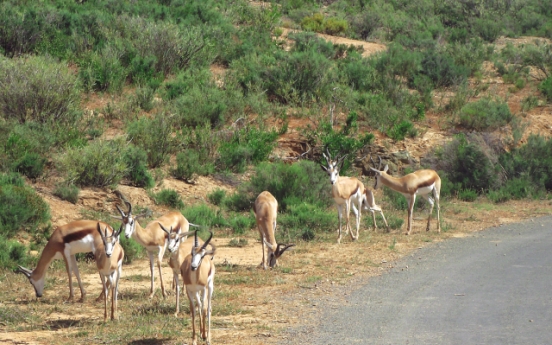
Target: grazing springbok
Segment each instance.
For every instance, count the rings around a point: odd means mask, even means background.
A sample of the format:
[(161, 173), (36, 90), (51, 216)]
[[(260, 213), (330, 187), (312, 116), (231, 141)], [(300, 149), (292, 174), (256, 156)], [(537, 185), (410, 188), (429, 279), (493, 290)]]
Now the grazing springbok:
[[(287, 250), (296, 244), (277, 244), (275, 237), (276, 223), (278, 202), (272, 194), (267, 191), (263, 191), (258, 196), (255, 201), (253, 210), (255, 214), (257, 224), (261, 239), (263, 256), (261, 265), (266, 271), (267, 265), (272, 268), (277, 266), (277, 259)], [(266, 262), (265, 260), (265, 244), (267, 248)]]
[[(212, 303), (212, 297), (214, 289), (214, 284), (215, 266), (212, 259), (215, 253), (216, 249), (210, 242), (214, 233), (210, 232), (210, 236), (200, 248), (196, 231), (194, 245), (191, 250), (191, 253), (186, 256), (181, 266), (181, 273), (183, 281), (190, 304), (190, 310), (192, 318), (193, 333), (192, 336), (192, 344), (197, 345), (197, 339), (195, 323), (196, 307), (199, 314), (199, 322), (202, 340), (203, 338), (210, 345), (210, 330)], [(211, 260), (203, 260), (206, 255), (211, 255)], [(209, 244), (211, 246), (211, 250), (206, 249)]]
[[(151, 299), (154, 295), (154, 255), (157, 255), (157, 264), (159, 272), (159, 277), (163, 298), (167, 296), (163, 282), (161, 264), (168, 242), (168, 234), (158, 225), (161, 224), (166, 228), (172, 228), (175, 232), (179, 229), (184, 232), (188, 232), (190, 224), (184, 216), (179, 212), (170, 212), (152, 221), (143, 229), (137, 220), (144, 214), (132, 215), (132, 206), (127, 200), (126, 203), (128, 210), (125, 214), (117, 204), (116, 206), (122, 217), (113, 216), (116, 218), (122, 220), (125, 230), (125, 238), (133, 237), (139, 244), (146, 248), (150, 261), (151, 282), (150, 295)], [(186, 240), (183, 236), (181, 239)]]
[[(392, 176), (387, 173), (389, 165), (385, 165), (384, 169), (380, 171), (381, 165), (381, 156), (378, 168), (371, 168), (375, 173), (376, 178), (374, 188), (375, 190), (382, 184), (402, 194), (406, 197), (408, 204), (408, 226), (406, 236), (411, 233), (413, 210), (417, 194), (424, 197), (429, 202), (430, 207), (426, 230), (429, 231), (432, 212), (435, 202), (437, 206), (437, 228), (440, 233), (440, 211), (439, 200), (440, 196), (441, 180), (436, 171), (427, 169), (422, 170), (418, 170), (414, 172), (398, 178)], [(372, 163), (375, 165), (372, 159)], [(433, 193), (433, 199), (431, 196)]]
[(97, 230), (100, 235), (104, 245), (102, 248), (96, 248), (95, 255), (96, 264), (102, 281), (104, 300), (104, 322), (107, 322), (107, 314), (109, 291), (111, 291), (111, 320), (117, 320), (117, 303), (119, 280), (121, 275), (124, 256), (124, 251), (119, 242), (119, 236), (122, 230), (122, 225), (116, 233), (111, 229), (109, 232), (106, 226), (102, 232), (99, 222), (97, 225)]
[[(74, 301), (74, 294), (72, 282), (72, 274), (74, 273), (77, 279), (81, 294), (80, 302), (84, 301), (86, 294), (81, 281), (76, 259), (75, 254), (93, 252), (104, 247), (100, 235), (96, 232), (97, 223), (104, 227), (108, 227), (108, 223), (100, 222), (93, 220), (77, 220), (58, 227), (55, 229), (42, 252), (35, 269), (31, 270), (22, 266), (18, 266), (18, 272), (24, 274), (29, 280), (35, 290), (36, 297), (42, 297), (44, 288), (46, 271), (50, 264), (55, 259), (64, 259), (69, 280), (69, 296), (66, 301)], [(98, 298), (99, 300), (103, 295), (103, 291)]]
[(173, 229), (168, 230), (164, 228), (162, 224), (159, 224), (162, 229), (168, 233), (168, 244), (167, 248), (170, 254), (169, 265), (173, 271), (173, 283), (175, 284), (176, 296), (176, 306), (175, 317), (178, 317), (180, 303), (179, 299), (180, 295), (179, 277), (182, 264), (186, 256), (189, 255), (194, 244), (194, 238), (187, 237), (195, 233), (195, 231), (191, 231), (183, 233), (180, 229), (176, 231)]
[[(327, 166), (321, 165), (321, 168), (329, 174), (332, 187), (332, 195), (338, 211), (339, 226), (337, 243), (340, 243), (342, 235), (342, 218), (344, 212), (346, 219), (346, 226), (345, 233), (350, 232), (351, 240), (358, 240), (362, 208), (371, 212), (375, 231), (377, 227), (375, 211), (380, 212), (387, 229), (388, 225), (381, 208), (375, 202), (373, 191), (365, 187), (361, 181), (353, 177), (345, 177), (339, 176), (339, 171), (342, 167), (346, 155), (333, 161), (329, 152), (327, 149), (327, 154), (321, 153), (326, 160)], [(350, 226), (350, 213), (351, 207), (356, 218), (356, 237)]]

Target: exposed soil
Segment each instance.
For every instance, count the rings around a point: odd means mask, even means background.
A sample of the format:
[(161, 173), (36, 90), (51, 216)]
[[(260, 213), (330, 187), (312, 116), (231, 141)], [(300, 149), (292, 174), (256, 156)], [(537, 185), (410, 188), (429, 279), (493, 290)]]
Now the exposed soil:
[[(346, 236), (340, 245), (335, 244), (335, 236), (333, 232), (319, 241), (298, 243), (296, 248), (280, 260), (281, 268), (266, 272), (257, 268), (262, 256), (256, 228), (242, 236), (249, 242), (242, 248), (229, 247), (232, 234), (223, 231), (213, 240), (219, 249), (214, 259), (217, 267), (215, 305), (228, 304), (240, 312), (218, 312), (213, 315), (212, 344), (281, 344), (281, 330), (307, 322), (315, 322), (317, 313), (324, 312), (311, 303), (312, 296), (325, 296), (336, 303), (346, 303), (347, 296), (354, 287), (350, 285), (352, 281), (379, 274), (398, 258), (411, 253), (420, 247), (452, 237), (468, 236), (472, 232), (533, 217), (552, 213), (551, 201), (513, 201), (498, 205), (490, 205), (483, 200), (473, 203), (451, 201), (442, 207), (443, 232), (436, 234), (434, 221), (430, 232), (425, 232), (425, 214), (416, 215), (412, 236), (405, 236), (401, 230), (388, 233), (362, 228), (359, 241), (353, 243)], [(0, 298), (0, 307), (9, 308), (36, 316), (38, 320), (25, 318), (17, 325), (0, 320), (0, 342), (11, 344), (68, 344), (86, 342), (108, 343), (102, 336), (103, 303), (94, 301), (100, 290), (100, 281), (93, 263), (79, 263), (89, 298), (83, 303), (62, 303), (67, 294), (67, 277), (63, 266), (57, 265), (49, 270), (48, 287), (41, 301), (35, 301), (34, 294), (24, 276), (7, 273), (1, 278), (3, 294)], [(55, 176), (44, 182), (37, 182), (32, 185), (51, 207), (51, 222), (55, 226), (80, 218), (83, 210), (112, 212), (118, 199), (109, 189), (82, 189), (76, 206), (53, 196)], [(135, 312), (136, 305), (163, 304), (170, 311), (158, 318), (173, 318), (174, 293), (165, 301), (161, 301), (159, 290), (153, 301), (143, 297), (150, 285), (148, 260), (138, 260), (123, 267), (119, 326), (124, 327), (139, 327), (125, 324), (125, 319)], [(440, 113), (429, 112), (419, 127), (421, 135), (396, 144), (379, 133), (376, 138), (376, 144), (384, 146), (390, 151), (408, 150), (413, 157), (418, 159), (451, 138), (454, 131)], [(187, 203), (206, 201), (208, 194), (218, 188), (232, 192), (235, 186), (213, 178), (198, 177), (193, 184), (166, 177), (153, 191), (169, 188), (177, 191)], [(473, 80), (472, 84), (489, 83), (487, 94), (506, 97), (511, 110), (515, 113), (521, 113), (521, 102), (530, 95), (536, 94), (533, 83), (516, 93), (494, 73), (492, 66), (487, 65), (484, 80)], [(309, 124), (309, 119), (289, 117), (288, 132), (279, 139), (274, 155), (281, 157), (294, 157), (306, 151), (299, 129)], [(523, 118), (527, 127), (524, 138), (531, 132), (547, 136), (552, 135), (552, 105), (543, 105), (524, 113)], [(134, 204), (152, 209), (155, 214), (161, 214), (167, 210), (156, 205), (144, 189), (121, 185), (117, 188)], [(327, 39), (335, 43), (361, 45), (366, 55), (386, 49), (383, 45), (323, 35)], [(180, 338), (158, 336), (157, 340), (132, 341), (137, 344), (170, 344), (190, 341), (191, 334), (190, 327), (184, 327)], [(87, 100), (87, 108), (101, 113), (111, 99), (94, 95)], [(166, 286), (170, 286), (173, 275), (164, 259), (163, 278)], [(183, 294), (180, 320), (190, 319), (185, 307), (188, 301)], [(212, 69), (217, 80), (221, 80), (225, 69), (215, 65)], [(437, 106), (449, 96), (444, 92), (434, 95)], [(117, 136), (121, 129), (110, 128), (105, 135), (111, 137)], [(401, 213), (394, 213), (398, 217), (406, 217)], [(379, 190), (375, 198), (382, 197)]]

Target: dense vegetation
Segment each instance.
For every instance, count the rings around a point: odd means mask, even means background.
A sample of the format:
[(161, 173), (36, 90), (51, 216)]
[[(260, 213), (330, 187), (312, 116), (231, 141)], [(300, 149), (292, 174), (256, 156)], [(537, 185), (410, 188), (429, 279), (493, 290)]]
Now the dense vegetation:
[[(523, 126), (520, 114), (511, 113), (505, 98), (482, 96), (488, 86), (482, 80), (484, 62), (490, 62), (514, 93), (535, 82), (539, 91), (524, 101), (522, 112), (552, 100), (552, 46), (544, 41), (497, 50), (494, 44), (499, 36), (516, 37), (528, 35), (552, 39), (552, 6), (549, 0), (479, 1), (396, 0), (277, 1), (254, 7), (246, 1), (181, 0), (91, 1), (54, 0), (41, 2), (8, 0), (0, 2), (0, 173), (0, 198), (11, 204), (0, 211), (0, 236), (11, 238), (21, 229), (42, 233), (48, 226), (48, 209), (30, 187), (25, 187), (17, 173), (32, 181), (56, 174), (64, 179), (56, 187), (55, 196), (76, 203), (80, 187), (111, 187), (122, 183), (148, 189), (166, 173), (188, 182), (196, 175), (229, 176), (252, 169), (253, 177), (232, 196), (219, 191), (209, 196), (210, 205), (186, 206), (174, 191), (166, 190), (151, 195), (155, 202), (182, 210), (191, 221), (215, 227), (229, 227), (239, 234), (254, 225), (249, 205), (259, 191), (269, 189), (280, 201), (285, 238), (312, 240), (317, 232), (332, 228), (336, 217), (324, 211), (330, 204), (325, 176), (317, 166), (323, 147), (335, 154), (349, 154), (344, 169), (351, 169), (359, 152), (370, 147), (374, 137), (364, 129), (378, 130), (396, 142), (418, 135), (418, 125), (429, 111), (442, 114), (443, 122), (461, 132), (456, 138), (423, 162), (422, 166), (440, 170), (444, 180), (443, 195), (472, 200), (483, 193), (496, 203), (513, 198), (539, 197), (552, 188), (552, 141), (536, 136), (520, 147)], [(299, 164), (267, 163), (279, 135), (287, 132), (288, 116), (312, 117), (316, 125), (303, 132), (311, 150)], [(386, 43), (388, 50), (365, 58), (360, 48), (332, 44), (316, 36), (317, 32)], [(110, 95), (112, 100), (104, 108), (86, 112), (82, 102), (97, 93)], [(6, 241), (11, 259), (0, 259), (2, 265), (12, 266), (22, 250)], [(105, 130), (118, 122), (121, 136), (112, 140), (100, 139)], [(435, 105), (433, 94), (446, 90), (455, 94), (446, 103)], [(506, 127), (512, 138), (499, 141), (489, 132)], [(291, 47), (282, 36), (282, 27), (304, 30), (290, 35)], [(214, 64), (226, 68), (225, 75), (214, 78), (209, 68)], [(347, 114), (342, 124), (334, 121), (333, 114)]]

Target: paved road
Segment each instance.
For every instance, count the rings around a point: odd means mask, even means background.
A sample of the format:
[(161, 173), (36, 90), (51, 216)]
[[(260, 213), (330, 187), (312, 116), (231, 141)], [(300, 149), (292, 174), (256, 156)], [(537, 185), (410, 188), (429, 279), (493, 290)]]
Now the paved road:
[(479, 232), (469, 237), (452, 239), (418, 250), (412, 255), (396, 263), (395, 267), (380, 277), (370, 278), (363, 286), (351, 295), (346, 306), (334, 310), (320, 306), (326, 311), (320, 319), (320, 324), (305, 335), (304, 330), (292, 330), (288, 339), (295, 339), (290, 343), (301, 344), (390, 344), (394, 345), (467, 344), (552, 344), (552, 217), (544, 217), (518, 224), (509, 224)]

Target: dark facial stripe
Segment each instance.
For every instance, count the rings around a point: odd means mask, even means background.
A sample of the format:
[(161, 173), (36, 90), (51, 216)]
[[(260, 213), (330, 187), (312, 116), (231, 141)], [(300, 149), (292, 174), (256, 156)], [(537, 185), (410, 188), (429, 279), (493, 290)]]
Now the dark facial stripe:
[(94, 229), (84, 229), (67, 235), (63, 237), (63, 239), (64, 243), (68, 243), (81, 240), (83, 238), (88, 235), (92, 234), (94, 231)]

